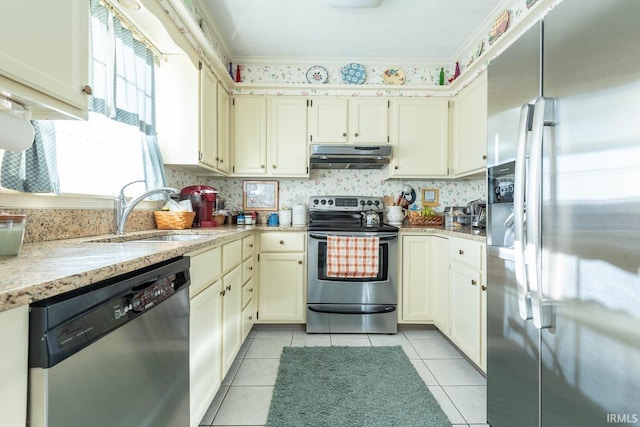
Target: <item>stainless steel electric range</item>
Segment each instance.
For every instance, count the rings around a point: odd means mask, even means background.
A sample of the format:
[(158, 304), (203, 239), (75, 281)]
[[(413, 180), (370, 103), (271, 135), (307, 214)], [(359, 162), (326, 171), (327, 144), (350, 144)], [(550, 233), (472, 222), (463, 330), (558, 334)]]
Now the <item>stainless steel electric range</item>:
[[(381, 197), (351, 196), (316, 196), (309, 199), (308, 256), (308, 270), (306, 327), (308, 333), (397, 333), (397, 308), (398, 228), (383, 223), (384, 204)], [(335, 277), (328, 267), (328, 260), (333, 256), (329, 242), (344, 237), (350, 238), (373, 237), (373, 242), (377, 243), (377, 271), (348, 277)]]

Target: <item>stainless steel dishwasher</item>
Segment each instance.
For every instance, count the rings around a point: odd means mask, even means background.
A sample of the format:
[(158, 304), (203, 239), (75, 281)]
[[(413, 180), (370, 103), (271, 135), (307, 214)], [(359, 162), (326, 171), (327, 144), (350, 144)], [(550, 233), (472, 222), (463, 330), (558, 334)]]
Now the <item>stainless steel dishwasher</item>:
[(33, 304), (30, 309), (29, 376), (29, 426), (66, 427), (96, 427), (189, 426), (189, 311), (188, 288), (190, 281), (188, 258), (178, 258)]

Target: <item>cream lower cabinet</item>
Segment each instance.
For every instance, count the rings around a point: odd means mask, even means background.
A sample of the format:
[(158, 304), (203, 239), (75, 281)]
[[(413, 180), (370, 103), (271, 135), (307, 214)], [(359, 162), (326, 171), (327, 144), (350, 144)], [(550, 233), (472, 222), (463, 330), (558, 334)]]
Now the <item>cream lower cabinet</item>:
[(258, 322), (305, 323), (306, 261), (305, 251), (306, 245), (306, 233), (292, 232), (262, 232), (260, 236), (259, 271)]
[(241, 322), (242, 340), (246, 339), (256, 319), (256, 300), (255, 296), (257, 293), (255, 274), (256, 268), (255, 243), (255, 236), (251, 235), (242, 239), (242, 254), (243, 258), (242, 269), (242, 309)]
[(71, 0), (60, 2), (41, 0), (24, 0), (16, 2), (2, 2), (2, 24), (0, 28), (0, 91), (27, 104), (36, 118), (60, 118), (59, 111), (66, 115), (86, 119), (88, 115), (88, 95), (82, 90), (89, 82), (88, 75), (89, 41), (89, 2), (84, 0)]
[(198, 426), (220, 386), (222, 375), (222, 343), (221, 339), (222, 325), (222, 302), (220, 295), (222, 284), (220, 277), (222, 270), (221, 258), (222, 252), (220, 247), (213, 248), (188, 254), (191, 263), (190, 272), (191, 277), (190, 294), (190, 320), (189, 324), (190, 332), (189, 348), (190, 368), (190, 427)]
[(473, 362), (480, 366), (484, 363), (482, 352), (484, 345), (482, 341), (486, 334), (483, 330), (487, 327), (484, 318), (485, 314), (483, 310), (482, 294), (484, 285), (483, 276), (484, 260), (484, 244), (464, 239), (452, 238), (449, 242), (450, 279), (451, 321), (450, 338)]
[(402, 303), (401, 322), (422, 323), (434, 323), (439, 327), (447, 327), (448, 303), (448, 262), (447, 239), (435, 236), (415, 235), (402, 235)]
[(242, 343), (241, 315), (242, 293), (242, 266), (237, 266), (230, 272), (223, 276), (222, 283), (223, 288), (221, 292), (222, 300), (222, 379), (226, 376), (239, 350)]
[(390, 104), (390, 123), (389, 127), (390, 141), (393, 152), (391, 162), (383, 171), (386, 178), (413, 178), (444, 177), (448, 176), (448, 101), (444, 99), (412, 99), (392, 98)]
[(0, 377), (2, 381), (0, 388), (0, 410), (3, 425), (10, 426), (27, 426), (27, 406), (28, 362), (29, 306), (26, 305), (0, 313), (0, 339), (3, 345), (0, 368)]

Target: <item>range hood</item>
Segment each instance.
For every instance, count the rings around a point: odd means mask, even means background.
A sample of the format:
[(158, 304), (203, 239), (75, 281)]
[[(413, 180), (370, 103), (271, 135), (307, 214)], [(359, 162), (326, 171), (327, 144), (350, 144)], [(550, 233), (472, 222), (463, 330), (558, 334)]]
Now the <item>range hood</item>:
[(310, 167), (318, 169), (380, 169), (390, 163), (391, 153), (391, 147), (387, 145), (371, 146), (348, 144), (312, 144), (310, 147)]

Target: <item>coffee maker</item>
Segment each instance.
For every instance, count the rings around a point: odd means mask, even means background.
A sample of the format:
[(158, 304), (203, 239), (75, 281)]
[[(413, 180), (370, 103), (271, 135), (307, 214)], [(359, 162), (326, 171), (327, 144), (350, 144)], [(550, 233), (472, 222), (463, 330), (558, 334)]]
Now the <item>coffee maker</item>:
[(193, 224), (194, 227), (214, 227), (216, 224), (212, 217), (218, 192), (215, 188), (203, 185), (196, 185), (183, 188), (180, 193), (180, 200), (190, 200), (194, 211), (196, 213)]

